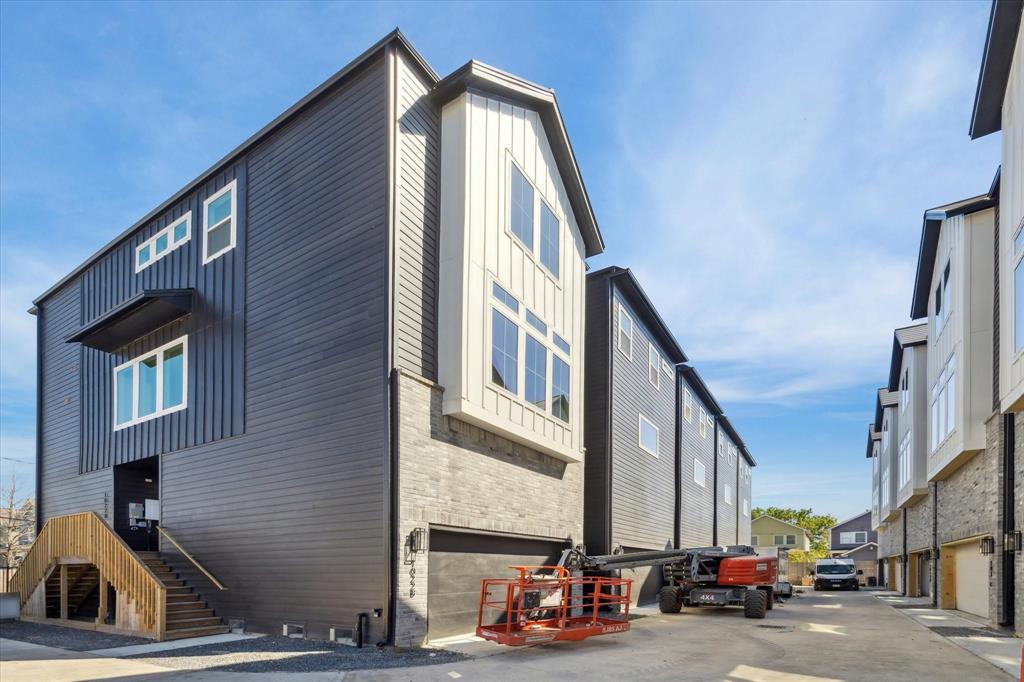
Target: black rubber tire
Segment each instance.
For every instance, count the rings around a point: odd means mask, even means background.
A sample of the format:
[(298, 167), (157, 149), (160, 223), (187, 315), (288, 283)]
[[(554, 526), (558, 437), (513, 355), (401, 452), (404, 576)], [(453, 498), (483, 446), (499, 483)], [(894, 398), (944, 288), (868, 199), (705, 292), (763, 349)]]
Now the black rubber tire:
[(765, 619), (767, 611), (767, 596), (765, 592), (760, 590), (747, 590), (744, 600), (744, 614), (746, 618)]
[(773, 591), (770, 589), (761, 590), (766, 596), (766, 609), (769, 611), (773, 609), (774, 605)]
[(680, 613), (683, 603), (683, 597), (680, 589), (672, 586), (665, 586), (659, 591), (658, 600), (659, 610), (663, 613)]
[(856, 584), (853, 588), (854, 591), (859, 591), (860, 588), (859, 583), (857, 586)]

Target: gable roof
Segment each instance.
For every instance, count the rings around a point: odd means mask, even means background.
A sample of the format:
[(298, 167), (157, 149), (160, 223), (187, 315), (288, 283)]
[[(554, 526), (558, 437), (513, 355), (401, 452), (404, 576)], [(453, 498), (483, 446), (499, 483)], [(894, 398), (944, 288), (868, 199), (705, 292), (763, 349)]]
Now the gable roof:
[(697, 395), (708, 410), (715, 416), (721, 416), (724, 412), (697, 371), (692, 365), (684, 364), (677, 367), (683, 379)]
[(892, 407), (898, 404), (898, 392), (894, 391), (890, 391), (887, 387), (882, 387), (877, 390), (877, 395), (875, 416), (874, 429), (881, 432), (883, 417), (883, 410), (887, 407)]
[(878, 547), (877, 543), (873, 542), (868, 542), (856, 547), (848, 550), (842, 551), (837, 553), (837, 556), (844, 557), (869, 547), (873, 547), (877, 549)]
[(837, 522), (834, 526), (830, 527), (830, 531), (848, 523), (866, 516), (869, 517), (871, 513), (869, 509), (864, 511), (843, 521)]
[(747, 461), (750, 466), (756, 466), (756, 462), (748, 450), (747, 446), (734, 427), (726, 414), (717, 415), (717, 423), (722, 426), (726, 433), (736, 446), (742, 455)]
[(642, 320), (645, 326), (655, 336), (669, 355), (673, 365), (677, 365), (686, 362), (688, 358), (669, 328), (648, 297), (634, 274), (630, 269), (617, 266), (610, 266), (587, 274), (587, 279), (607, 279), (613, 281), (628, 298), (633, 310)]
[(1002, 108), (1021, 20), (1024, 3), (1020, 0), (993, 0), (980, 67), (970, 127), (970, 138), (976, 139), (1001, 129)]
[(938, 243), (942, 222), (953, 217), (972, 213), (994, 207), (998, 204), (1000, 172), (998, 168), (988, 193), (929, 209), (924, 213), (911, 310), (911, 319), (918, 320), (928, 316), (928, 305)]
[(498, 93), (537, 108), (545, 127), (583, 239), (588, 257), (603, 252), (604, 245), (553, 91), (475, 61), (471, 61), (442, 80), (399, 29), (390, 32), (302, 98), (100, 249), (36, 298), (32, 306), (38, 305), (139, 229), (163, 213), (202, 184), (222, 168), (235, 161), (320, 99), (333, 88), (357, 74), (388, 49), (401, 49), (431, 87), (433, 93), (443, 101), (446, 92), (453, 96), (463, 89), (474, 87)]
[(874, 442), (880, 440), (881, 435), (879, 431), (875, 429), (874, 423), (868, 423), (868, 434), (866, 458), (871, 458), (873, 454), (873, 446)]
[(896, 329), (894, 333), (888, 389), (896, 392), (899, 388), (899, 381), (900, 369), (902, 365), (903, 353), (903, 348), (926, 344), (928, 336), (928, 323), (919, 324)]
[(471, 60), (436, 84), (431, 97), (440, 104), (446, 103), (466, 90), (475, 90), (490, 93), (519, 102), (537, 110), (546, 131), (559, 172), (566, 186), (566, 190), (589, 257), (603, 252), (604, 244), (560, 111), (554, 91), (475, 60)]
[(752, 520), (752, 524), (761, 519), (766, 518), (771, 519), (778, 522), (788, 526), (799, 530), (806, 535), (807, 533), (806, 529), (790, 522), (785, 521), (773, 516), (765, 514), (763, 514)]

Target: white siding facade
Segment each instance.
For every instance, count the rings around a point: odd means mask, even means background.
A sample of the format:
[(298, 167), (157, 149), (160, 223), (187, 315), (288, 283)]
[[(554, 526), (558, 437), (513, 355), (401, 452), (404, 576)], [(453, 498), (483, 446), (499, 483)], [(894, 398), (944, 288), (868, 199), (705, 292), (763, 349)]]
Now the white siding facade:
[[(448, 103), (442, 111), (442, 180), (438, 356), (438, 382), (444, 387), (443, 412), (492, 431), (565, 461), (582, 461), (583, 336), (585, 295), (585, 247), (538, 113), (479, 93), (465, 92)], [(525, 333), (537, 336), (524, 318), (527, 309), (549, 327), (546, 336), (549, 386), (552, 376), (552, 333), (556, 333), (570, 344), (570, 405), (568, 422), (552, 415), (550, 400), (542, 409), (524, 399)], [(513, 165), (519, 169), (534, 188), (536, 218), (544, 201), (559, 219), (559, 272), (556, 278), (540, 262), (540, 227), (536, 219), (532, 251), (511, 233), (510, 183)], [(491, 343), (492, 309), (498, 309), (519, 326), (517, 393), (504, 390), (491, 381)], [(519, 302), (518, 319), (495, 302), (492, 293), (495, 282)]]
[(1000, 398), (1002, 411), (1024, 411), (1024, 338), (1018, 339), (1016, 335), (1018, 311), (1024, 316), (1024, 300), (1018, 302), (1015, 293), (1015, 270), (1019, 261), (1019, 250), (1015, 248), (1015, 240), (1024, 221), (1024, 30), (1018, 36), (1002, 108), (1002, 159), (999, 207), (1000, 297)]
[[(907, 383), (906, 396), (901, 398), (897, 442), (897, 506), (903, 507), (928, 494), (927, 466), (928, 458), (928, 422), (929, 395), (927, 381), (927, 345), (918, 345), (904, 348), (902, 357), (901, 380), (905, 377)], [(907, 458), (907, 475), (901, 475), (899, 456), (905, 449)]]

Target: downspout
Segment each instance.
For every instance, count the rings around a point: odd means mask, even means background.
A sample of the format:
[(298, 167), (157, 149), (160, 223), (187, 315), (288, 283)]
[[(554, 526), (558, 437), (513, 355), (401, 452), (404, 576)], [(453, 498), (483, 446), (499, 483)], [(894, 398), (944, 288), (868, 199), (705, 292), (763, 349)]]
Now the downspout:
[(908, 583), (909, 569), (908, 563), (909, 559), (907, 552), (907, 522), (908, 516), (906, 507), (902, 509), (902, 548), (901, 552), (902, 560), (902, 566), (901, 570), (902, 574), (903, 594), (905, 597), (910, 591)]
[(606, 363), (607, 379), (606, 423), (605, 462), (605, 480), (602, 492), (605, 511), (603, 535), (604, 546), (600, 551), (607, 554), (611, 552), (612, 546), (612, 469), (613, 459), (612, 455), (613, 431), (613, 366), (615, 354), (614, 347), (618, 340), (615, 335), (617, 331), (615, 320), (616, 315), (613, 278), (609, 276), (606, 280), (607, 292), (606, 299), (608, 303), (608, 342), (606, 346), (607, 359)]
[[(385, 441), (385, 479), (384, 494), (386, 502), (383, 509), (384, 517), (387, 564), (385, 576), (385, 601), (387, 608), (384, 638), (385, 643), (394, 644), (396, 632), (397, 590), (398, 487), (397, 478), (397, 436), (399, 425), (396, 408), (398, 377), (394, 364), (394, 306), (396, 267), (395, 227), (396, 139), (397, 60), (393, 43), (385, 46), (384, 63), (386, 74), (386, 126), (387, 136), (385, 193), (387, 264), (385, 279), (386, 323), (384, 327), (384, 380), (386, 420)], [(360, 632), (364, 614), (360, 614)]]
[(718, 483), (719, 467), (718, 444), (718, 429), (719, 417), (717, 414), (714, 422), (713, 445), (713, 487), (714, 491), (713, 514), (713, 521), (712, 525), (713, 533), (713, 537), (712, 546), (719, 546), (718, 529), (719, 493)]
[(679, 550), (681, 541), (682, 492), (681, 487), (682, 478), (681, 467), (681, 458), (682, 454), (681, 443), (681, 411), (682, 407), (680, 397), (682, 386), (681, 376), (678, 367), (674, 367), (675, 411), (674, 415), (675, 433), (675, 443), (674, 454), (675, 460), (674, 483), (674, 528), (673, 547)]
[(932, 549), (933, 559), (931, 563), (932, 574), (931, 579), (932, 588), (931, 591), (931, 607), (938, 607), (938, 580), (941, 557), (941, 552), (939, 551), (937, 525), (938, 517), (938, 482), (934, 482), (930, 484), (932, 491), (933, 506), (932, 515)]
[(37, 538), (41, 530), (43, 517), (42, 480), (42, 424), (43, 400), (42, 396), (43, 384), (43, 364), (42, 360), (43, 330), (42, 310), (34, 306), (29, 312), (36, 316), (37, 337), (36, 342), (36, 403), (35, 472), (35, 533)]
[(1002, 492), (1003, 504), (1003, 538), (1002, 569), (1003, 591), (1002, 615), (999, 624), (1005, 627), (1013, 627), (1015, 623), (1015, 559), (1018, 548), (1015, 541), (1012, 550), (1008, 548), (1008, 540), (1012, 537), (1016, 527), (1015, 514), (1015, 413), (1003, 414), (1004, 428), (1004, 464), (1003, 475), (1004, 487)]

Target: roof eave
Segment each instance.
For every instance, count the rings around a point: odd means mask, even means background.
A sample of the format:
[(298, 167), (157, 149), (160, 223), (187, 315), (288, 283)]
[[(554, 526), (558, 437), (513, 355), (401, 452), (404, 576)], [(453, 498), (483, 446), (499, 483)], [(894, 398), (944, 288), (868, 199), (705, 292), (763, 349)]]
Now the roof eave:
[(646, 293), (633, 272), (628, 268), (617, 266), (609, 266), (587, 274), (587, 278), (623, 279), (628, 286), (624, 287), (634, 304), (638, 305), (647, 318), (646, 322), (655, 327), (654, 331), (669, 352), (673, 366), (690, 361), (688, 357), (669, 327), (660, 314)]
[(973, 140), (1001, 130), (1002, 107), (1010, 72), (1024, 5), (1023, 0), (994, 0), (991, 9), (978, 79), (969, 133)]

